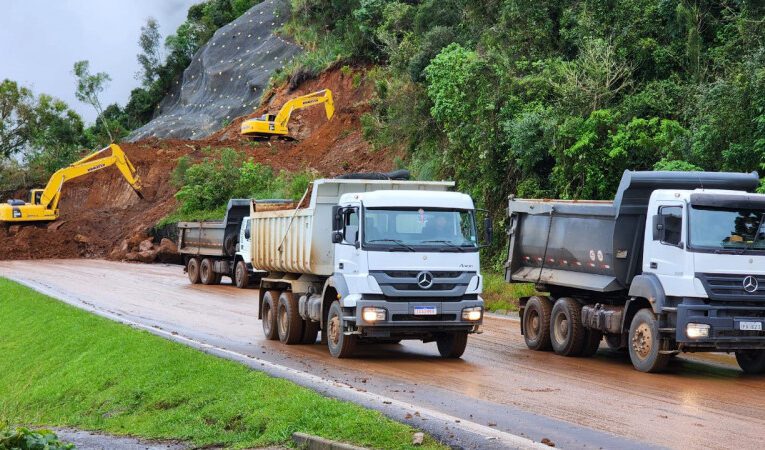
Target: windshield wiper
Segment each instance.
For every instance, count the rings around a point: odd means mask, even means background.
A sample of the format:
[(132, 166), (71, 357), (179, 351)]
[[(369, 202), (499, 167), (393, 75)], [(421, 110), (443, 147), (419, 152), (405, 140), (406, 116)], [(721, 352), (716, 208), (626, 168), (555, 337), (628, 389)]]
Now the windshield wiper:
[(403, 241), (395, 239), (376, 239), (368, 241), (367, 240), (368, 243), (379, 242), (391, 242), (395, 243), (408, 250), (412, 252), (413, 252), (417, 251), (412, 247), (403, 242)]
[(461, 247), (454, 244), (449, 241), (445, 240), (424, 240), (426, 241), (421, 241), (421, 243), (441, 243), (445, 244), (451, 248), (453, 248), (459, 251), (460, 252), (464, 252), (464, 248)]

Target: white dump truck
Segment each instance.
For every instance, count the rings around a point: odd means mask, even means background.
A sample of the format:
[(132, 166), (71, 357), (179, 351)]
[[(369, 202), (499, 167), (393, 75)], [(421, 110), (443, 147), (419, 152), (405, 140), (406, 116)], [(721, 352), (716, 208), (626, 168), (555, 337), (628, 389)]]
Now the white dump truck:
[[(245, 220), (241, 227), (240, 245), (251, 244), (251, 267), (264, 273), (259, 282), (259, 314), (266, 337), (286, 344), (315, 343), (319, 330), (333, 357), (351, 357), (357, 344), (365, 342), (397, 342), (405, 338), (435, 343), (444, 358), (458, 358), (464, 352), (469, 334), (477, 332), (483, 319), (482, 280), (479, 269), (479, 244), (474, 203), (468, 195), (449, 191), (454, 183), (389, 180), (349, 179), (321, 179), (314, 182), (296, 208), (275, 210), (271, 204), (263, 211), (258, 201), (252, 201), (249, 223)], [(485, 238), (490, 242), (491, 224), (487, 219)]]

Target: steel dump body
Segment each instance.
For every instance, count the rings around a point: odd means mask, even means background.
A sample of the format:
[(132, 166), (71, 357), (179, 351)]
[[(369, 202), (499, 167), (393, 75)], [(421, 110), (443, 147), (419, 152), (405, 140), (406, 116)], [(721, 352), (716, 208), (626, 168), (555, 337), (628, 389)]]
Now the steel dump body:
[(252, 266), (263, 271), (324, 276), (331, 276), (334, 271), (334, 245), (331, 240), (332, 224), (332, 210), (343, 194), (385, 190), (412, 190), (447, 191), (454, 186), (454, 182), (430, 182), (386, 180), (341, 179), (323, 179), (314, 181), (307, 207), (280, 211), (257, 211), (257, 202), (253, 203), (250, 216), (252, 221)]
[(249, 214), (250, 199), (231, 199), (228, 205), (226, 215), (223, 220), (191, 222), (178, 222), (178, 251), (183, 255), (217, 256), (221, 257), (228, 256), (233, 256), (235, 240), (238, 234), (242, 219)]
[(694, 173), (666, 172), (632, 172), (626, 171), (613, 201), (526, 200), (510, 198), (508, 210), (510, 221), (509, 233), (510, 237), (508, 258), (505, 277), (508, 282), (531, 282), (543, 285), (565, 287), (598, 292), (614, 292), (627, 290), (634, 276), (641, 273), (647, 205), (652, 191), (659, 189), (694, 189), (699, 188), (741, 190), (752, 190), (752, 182), (757, 179), (749, 174), (739, 174), (700, 172)]

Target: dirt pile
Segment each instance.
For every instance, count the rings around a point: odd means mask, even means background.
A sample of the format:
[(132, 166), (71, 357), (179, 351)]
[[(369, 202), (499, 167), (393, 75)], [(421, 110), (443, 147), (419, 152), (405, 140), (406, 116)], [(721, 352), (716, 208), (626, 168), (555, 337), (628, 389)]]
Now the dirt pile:
[(144, 200), (140, 199), (113, 167), (64, 183), (60, 205), (60, 219), (52, 223), (0, 226), (0, 259), (69, 258), (73, 257), (125, 259), (140, 261), (171, 260), (174, 243), (150, 238), (150, 229), (161, 219), (178, 207), (174, 196), (176, 189), (171, 182), (171, 175), (179, 157), (188, 155), (194, 159), (201, 159), (206, 155), (205, 148), (233, 148), (277, 170), (316, 169), (322, 176), (331, 177), (348, 172), (385, 171), (392, 169), (394, 156), (382, 151), (374, 152), (361, 135), (359, 116), (369, 110), (368, 100), (371, 90), (363, 81), (363, 71), (344, 74), (339, 70), (332, 70), (290, 92), (285, 88), (278, 90), (269, 101), (269, 106), (259, 109), (254, 115), (276, 110), (290, 98), (324, 88), (332, 89), (335, 97), (336, 115), (328, 122), (321, 106), (294, 112), (289, 127), (297, 141), (273, 140), (269, 142), (255, 142), (238, 136), (242, 117), (205, 140), (166, 140), (154, 139), (120, 144), (137, 169), (142, 180)]

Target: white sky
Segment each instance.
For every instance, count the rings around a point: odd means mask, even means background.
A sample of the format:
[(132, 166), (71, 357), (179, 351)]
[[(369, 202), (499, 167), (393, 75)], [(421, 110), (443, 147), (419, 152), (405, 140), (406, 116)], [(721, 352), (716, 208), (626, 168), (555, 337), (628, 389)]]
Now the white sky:
[(90, 124), (95, 118), (95, 113), (90, 106), (78, 102), (74, 96), (76, 84), (71, 70), (75, 61), (86, 59), (90, 61), (90, 72), (106, 72), (113, 78), (102, 95), (103, 106), (117, 102), (124, 107), (131, 90), (140, 84), (135, 75), (139, 68), (136, 58), (139, 48), (137, 42), (141, 27), (149, 16), (156, 18), (159, 23), (162, 40), (185, 20), (188, 8), (199, 0), (0, 0), (0, 80), (9, 78), (31, 88), (35, 94), (46, 93), (64, 100)]

